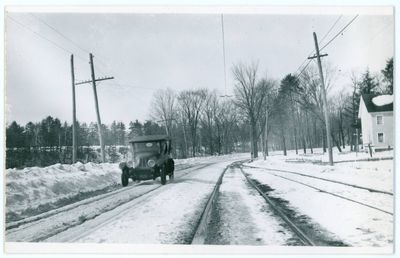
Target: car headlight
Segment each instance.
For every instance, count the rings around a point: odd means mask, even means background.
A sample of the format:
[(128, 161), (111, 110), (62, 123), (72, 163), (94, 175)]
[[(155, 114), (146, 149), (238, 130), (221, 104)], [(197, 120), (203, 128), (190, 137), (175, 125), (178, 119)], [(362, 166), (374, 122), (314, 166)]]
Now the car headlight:
[(148, 166), (150, 167), (154, 167), (156, 163), (155, 162), (153, 159), (149, 159), (147, 163)]
[(128, 161), (127, 164), (128, 167), (131, 168), (135, 165), (134, 164), (132, 161)]
[(120, 170), (121, 169), (124, 169), (125, 165), (126, 167), (126, 162), (121, 162), (119, 165)]

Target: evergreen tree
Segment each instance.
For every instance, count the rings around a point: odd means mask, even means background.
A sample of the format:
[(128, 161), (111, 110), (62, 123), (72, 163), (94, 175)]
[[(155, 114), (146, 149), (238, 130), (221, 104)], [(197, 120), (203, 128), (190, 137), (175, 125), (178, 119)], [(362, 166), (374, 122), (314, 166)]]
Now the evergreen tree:
[(383, 80), (386, 84), (385, 94), (393, 94), (393, 58), (390, 58), (387, 62), (385, 67), (381, 72), (384, 78), (383, 79)]
[(374, 94), (379, 93), (378, 86), (378, 84), (375, 77), (371, 75), (369, 69), (367, 69), (365, 73), (362, 76), (360, 83), (359, 82), (360, 92), (362, 94)]
[(137, 120), (134, 121), (136, 122), (130, 122), (129, 125), (129, 130), (128, 137), (131, 138), (144, 135), (143, 134), (143, 125)]
[(23, 133), (24, 133), (24, 128), (17, 123), (17, 122), (14, 121), (7, 127), (6, 132), (6, 147), (9, 148), (18, 147), (22, 147), (25, 145), (25, 141)]

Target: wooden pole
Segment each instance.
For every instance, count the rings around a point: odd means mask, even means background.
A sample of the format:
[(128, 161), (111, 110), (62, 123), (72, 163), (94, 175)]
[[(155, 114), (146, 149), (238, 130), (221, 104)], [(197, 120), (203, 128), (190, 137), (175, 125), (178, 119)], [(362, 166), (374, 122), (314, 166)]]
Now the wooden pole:
[(75, 84), (74, 65), (74, 58), (72, 53), (71, 58), (71, 68), (72, 88), (72, 97), (73, 115), (72, 134), (72, 146), (73, 144), (72, 153), (72, 163), (76, 163), (77, 155), (77, 146), (76, 127), (76, 109), (75, 90)]
[(94, 95), (95, 104), (97, 119), (98, 131), (100, 144), (101, 148), (101, 153), (102, 161), (104, 164), (105, 160), (105, 149), (102, 134), (102, 126), (100, 116), (98, 101), (97, 94), (96, 86), (96, 82), (94, 70), (93, 57), (92, 53), (90, 53), (90, 57), (91, 75), (92, 83)]
[(325, 121), (326, 131), (328, 149), (329, 159), (329, 163), (332, 167), (333, 165), (333, 161), (332, 146), (331, 141), (330, 124), (328, 112), (327, 103), (326, 93), (323, 74), (320, 56), (317, 38), (317, 36), (315, 32), (313, 32), (314, 42), (315, 42), (316, 54), (321, 82), (322, 99), (323, 103), (323, 109)]

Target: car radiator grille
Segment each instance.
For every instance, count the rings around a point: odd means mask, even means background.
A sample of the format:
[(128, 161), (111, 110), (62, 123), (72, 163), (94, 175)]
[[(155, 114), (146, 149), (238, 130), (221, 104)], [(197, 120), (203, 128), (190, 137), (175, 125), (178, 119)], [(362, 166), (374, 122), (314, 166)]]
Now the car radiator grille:
[(139, 167), (148, 167), (147, 163), (149, 159), (150, 158), (140, 158), (139, 163)]

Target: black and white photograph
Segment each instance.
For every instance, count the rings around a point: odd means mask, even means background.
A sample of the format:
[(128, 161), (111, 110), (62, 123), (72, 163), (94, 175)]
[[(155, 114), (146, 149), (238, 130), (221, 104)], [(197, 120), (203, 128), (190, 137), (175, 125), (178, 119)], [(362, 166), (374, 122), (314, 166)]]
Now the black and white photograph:
[(4, 159), (3, 188), (4, 244), (6, 253), (212, 253), (264, 253), (287, 254), (315, 253), (392, 254), (395, 248), (395, 94), (395, 10), (393, 6), (206, 6), (202, 7), (128, 6), (91, 6), (73, 7), (67, 6), (4, 6)]

